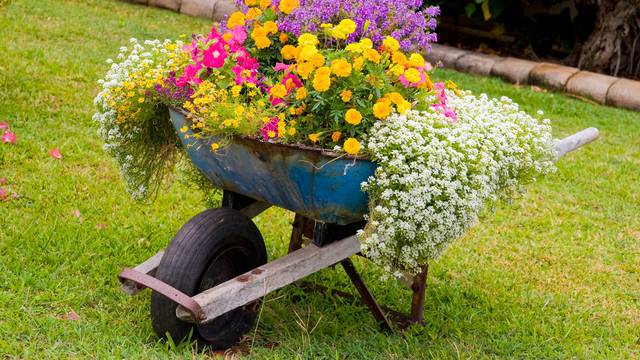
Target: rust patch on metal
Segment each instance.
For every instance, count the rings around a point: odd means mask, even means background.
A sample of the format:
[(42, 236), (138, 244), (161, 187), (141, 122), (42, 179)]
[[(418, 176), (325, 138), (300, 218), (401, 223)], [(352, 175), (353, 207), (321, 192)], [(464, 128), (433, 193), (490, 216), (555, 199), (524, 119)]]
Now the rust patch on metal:
[(257, 268), (253, 270), (252, 269), (251, 273), (257, 275), (258, 275), (264, 272), (265, 271), (259, 268)]
[(236, 278), (238, 282), (247, 282), (252, 277), (248, 274), (243, 274), (245, 275), (241, 275)]

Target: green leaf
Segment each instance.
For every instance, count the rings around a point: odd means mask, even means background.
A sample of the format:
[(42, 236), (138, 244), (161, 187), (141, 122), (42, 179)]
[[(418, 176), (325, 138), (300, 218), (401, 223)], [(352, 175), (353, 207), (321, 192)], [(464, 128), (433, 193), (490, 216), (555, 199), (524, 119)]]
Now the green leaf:
[(471, 18), (474, 13), (476, 12), (477, 8), (477, 6), (473, 3), (468, 3), (465, 7), (465, 12), (467, 17), (470, 18)]

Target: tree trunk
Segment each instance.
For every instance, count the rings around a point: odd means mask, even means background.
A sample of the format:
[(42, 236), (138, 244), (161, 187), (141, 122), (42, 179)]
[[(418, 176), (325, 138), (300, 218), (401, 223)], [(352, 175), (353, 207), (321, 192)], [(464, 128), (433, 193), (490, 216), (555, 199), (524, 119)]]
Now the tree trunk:
[(598, 0), (598, 12), (596, 25), (594, 31), (583, 45), (581, 51), (578, 66), (582, 69), (606, 73), (617, 76), (637, 77), (640, 70), (640, 0)]

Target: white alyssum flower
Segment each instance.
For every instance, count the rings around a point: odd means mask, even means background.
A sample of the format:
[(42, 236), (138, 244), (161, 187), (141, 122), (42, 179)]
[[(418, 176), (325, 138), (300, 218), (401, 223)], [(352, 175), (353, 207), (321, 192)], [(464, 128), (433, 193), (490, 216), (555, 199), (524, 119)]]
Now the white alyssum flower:
[(365, 254), (391, 273), (401, 271), (416, 272), (420, 266), (438, 257), (452, 241), (460, 237), (476, 222), (485, 205), (502, 197), (507, 197), (523, 185), (554, 170), (555, 153), (548, 120), (540, 121), (519, 110), (518, 105), (506, 97), (491, 99), (484, 94), (478, 97), (465, 93), (459, 96), (447, 91), (449, 105), (456, 109), (458, 122), (454, 124), (435, 110), (422, 112), (409, 111), (402, 115), (394, 114), (384, 121), (377, 122), (372, 129), (367, 147), (378, 167), (375, 173), (361, 188), (369, 193), (371, 204), (368, 227), (360, 234)]
[[(171, 60), (166, 48), (173, 48), (175, 52), (179, 52), (183, 44), (179, 41), (175, 42), (170, 40), (146, 40), (142, 46), (137, 39), (131, 37), (129, 47), (121, 47), (116, 60), (109, 59), (110, 68), (104, 78), (98, 81), (101, 89), (94, 99), (94, 103), (97, 109), (92, 119), (99, 125), (97, 133), (105, 143), (102, 147), (113, 156), (120, 166), (121, 174), (127, 185), (128, 190), (134, 198), (145, 198), (148, 190), (141, 182), (145, 175), (144, 169), (139, 166), (134, 154), (130, 154), (131, 145), (137, 138), (145, 136), (139, 127), (130, 127), (122, 128), (122, 124), (118, 120), (118, 108), (126, 103), (127, 95), (137, 97), (137, 93), (126, 87), (131, 75), (135, 73), (148, 72), (150, 78), (160, 74), (171, 67), (166, 64)], [(156, 68), (155, 74), (149, 71)]]

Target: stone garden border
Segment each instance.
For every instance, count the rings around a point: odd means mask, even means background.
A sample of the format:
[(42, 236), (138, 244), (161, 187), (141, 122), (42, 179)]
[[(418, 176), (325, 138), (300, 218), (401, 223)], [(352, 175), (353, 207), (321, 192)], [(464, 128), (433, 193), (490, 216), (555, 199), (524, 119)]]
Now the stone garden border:
[(200, 17), (218, 21), (222, 20), (225, 16), (236, 10), (233, 0), (124, 0), (126, 2), (163, 8), (182, 13), (183, 14), (196, 17)]
[(586, 71), (582, 71), (577, 68), (542, 62), (536, 62), (509, 57), (493, 56), (443, 45), (434, 44), (431, 52), (425, 55), (427, 59), (433, 63), (440, 62), (446, 67), (460, 71), (487, 76), (497, 76), (507, 81), (518, 84), (532, 84), (589, 98), (599, 103), (633, 110), (640, 111), (640, 82)]
[[(497, 76), (512, 83), (536, 85), (592, 99), (598, 103), (640, 111), (640, 81), (636, 81), (604, 75), (586, 71), (582, 71), (576, 68), (542, 62), (536, 62), (509, 57), (493, 56), (443, 45), (434, 44), (432, 52), (425, 55), (428, 60), (434, 63), (440, 62), (446, 67), (461, 71), (484, 76)], [(186, 15), (206, 18), (216, 21), (222, 20), (224, 16), (233, 12), (235, 8), (233, 0), (124, 0), (128, 2), (164, 8), (179, 12)]]

